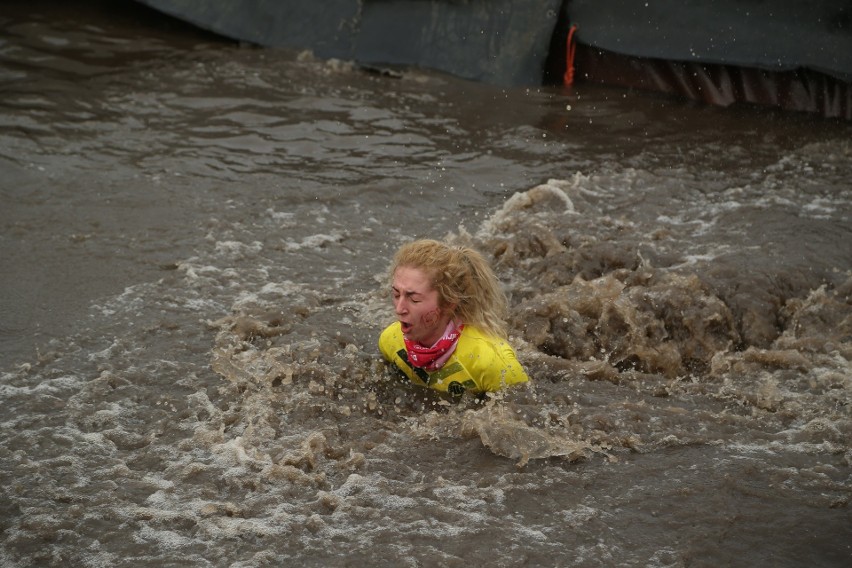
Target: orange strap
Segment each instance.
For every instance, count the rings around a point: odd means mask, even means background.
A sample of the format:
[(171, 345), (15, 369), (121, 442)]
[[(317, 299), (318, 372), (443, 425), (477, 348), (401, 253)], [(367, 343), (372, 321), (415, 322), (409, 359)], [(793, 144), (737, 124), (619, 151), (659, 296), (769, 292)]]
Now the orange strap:
[(577, 29), (577, 25), (572, 25), (569, 30), (566, 45), (566, 68), (563, 80), (566, 86), (572, 85), (574, 80), (574, 62), (576, 47), (576, 43), (574, 39), (574, 35)]

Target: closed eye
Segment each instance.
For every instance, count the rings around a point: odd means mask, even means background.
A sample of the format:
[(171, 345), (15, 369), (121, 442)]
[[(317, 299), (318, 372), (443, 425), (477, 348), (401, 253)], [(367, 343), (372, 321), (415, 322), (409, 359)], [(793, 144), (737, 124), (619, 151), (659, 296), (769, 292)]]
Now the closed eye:
[(398, 289), (394, 288), (392, 290), (392, 296), (394, 300), (398, 300), (401, 296), (405, 295), (411, 302), (416, 304), (422, 302), (422, 298), (421, 298), (419, 293), (415, 292), (400, 292)]

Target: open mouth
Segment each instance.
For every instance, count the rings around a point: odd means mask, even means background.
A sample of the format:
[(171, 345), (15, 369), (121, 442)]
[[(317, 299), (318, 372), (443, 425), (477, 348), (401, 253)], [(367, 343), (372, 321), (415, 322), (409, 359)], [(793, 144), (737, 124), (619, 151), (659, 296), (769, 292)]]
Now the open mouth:
[(410, 323), (402, 321), (400, 321), (401, 329), (401, 330), (403, 334), (407, 334), (411, 331), (412, 327)]

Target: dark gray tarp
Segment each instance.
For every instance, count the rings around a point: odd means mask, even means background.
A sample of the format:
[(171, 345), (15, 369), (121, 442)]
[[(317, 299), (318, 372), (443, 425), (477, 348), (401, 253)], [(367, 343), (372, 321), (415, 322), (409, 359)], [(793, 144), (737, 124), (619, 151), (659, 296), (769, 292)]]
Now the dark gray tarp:
[(721, 105), (746, 102), (852, 119), (852, 0), (282, 0), (135, 0), (220, 35), (263, 46), (310, 50), (320, 58), (336, 58), (374, 66), (411, 66), (435, 69), (468, 79), (499, 85), (536, 85), (562, 82), (568, 62), (566, 43), (570, 26), (576, 25), (576, 66), (571, 66), (578, 80), (663, 92)]
[(672, 61), (719, 64), (776, 71), (788, 71), (800, 68), (814, 70), (848, 82), (852, 81), (852, 0), (570, 0), (566, 4), (568, 20), (577, 26), (576, 39), (580, 43), (623, 55)]
[(490, 83), (508, 85), (540, 84), (562, 0), (221, 0), (137, 0), (142, 3), (206, 29), (231, 38), (264, 46), (312, 50), (318, 57), (344, 59), (372, 65), (403, 65), (435, 69), (469, 79)]
[(137, 0), (156, 9), (228, 37), (265, 46), (312, 50), (319, 57), (351, 60), (367, 64), (394, 64), (432, 68), (470, 79), (499, 84), (541, 84), (549, 51), (562, 48), (559, 36), (550, 42), (558, 23), (564, 32), (567, 22), (578, 25), (577, 42), (623, 55), (672, 61), (718, 64), (781, 71), (803, 68), (818, 71), (847, 82), (852, 81), (852, 0), (415, 0)]

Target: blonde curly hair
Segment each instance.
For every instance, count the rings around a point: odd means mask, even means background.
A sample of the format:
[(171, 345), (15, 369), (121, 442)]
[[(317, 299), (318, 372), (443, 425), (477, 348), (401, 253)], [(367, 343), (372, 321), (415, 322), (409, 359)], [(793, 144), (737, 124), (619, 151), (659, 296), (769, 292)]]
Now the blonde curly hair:
[(472, 248), (461, 246), (451, 246), (435, 240), (423, 239), (404, 244), (397, 252), (390, 267), (389, 275), (392, 282), (397, 269), (401, 267), (420, 269), (431, 279), (433, 288), (437, 291), (440, 305), (444, 307), (455, 305), (454, 317), (464, 323), (476, 326), (485, 333), (503, 339), (507, 338), (506, 318), (508, 311), (507, 300), (500, 283), (489, 264), (481, 254)]

